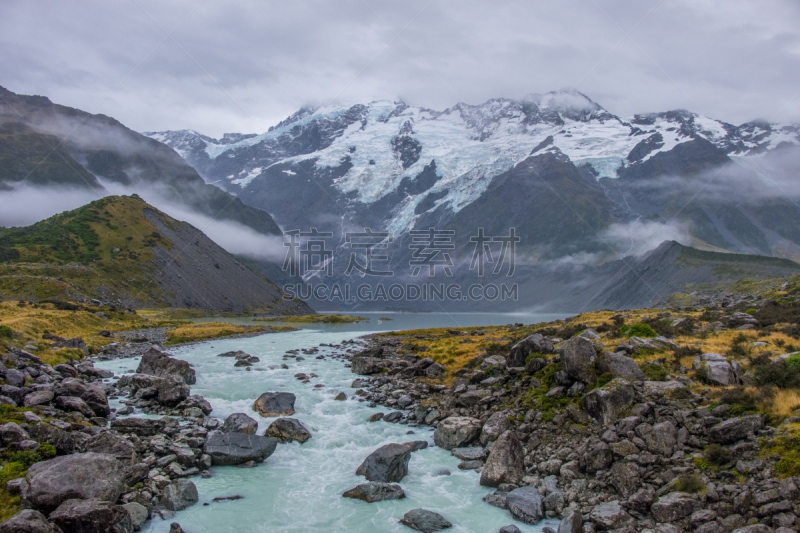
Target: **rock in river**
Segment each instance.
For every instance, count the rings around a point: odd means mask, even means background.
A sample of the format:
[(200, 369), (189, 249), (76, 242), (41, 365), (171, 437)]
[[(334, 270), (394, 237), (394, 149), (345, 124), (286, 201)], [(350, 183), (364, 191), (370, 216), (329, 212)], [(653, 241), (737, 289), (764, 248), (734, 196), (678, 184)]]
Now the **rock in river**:
[(386, 500), (393, 500), (405, 498), (405, 494), (403, 490), (399, 485), (395, 484), (374, 481), (359, 485), (343, 493), (343, 497), (359, 499), (369, 503)]
[(356, 474), (365, 476), (369, 481), (392, 482), (400, 482), (408, 472), (408, 464), (411, 455), (411, 451), (407, 446), (400, 444), (392, 443), (380, 447), (367, 457), (363, 463), (357, 469)]
[(195, 371), (187, 361), (177, 359), (170, 357), (165, 353), (152, 347), (143, 356), (136, 372), (161, 377), (167, 377), (173, 375), (180, 376), (187, 385), (191, 385), (196, 383)]
[(293, 393), (285, 392), (265, 392), (254, 402), (253, 409), (258, 412), (261, 416), (266, 417), (288, 416), (295, 413), (294, 405), (296, 397)]
[(543, 501), (541, 496), (535, 487), (528, 486), (515, 489), (508, 493), (506, 500), (506, 505), (514, 518), (528, 524), (536, 524), (544, 517)]
[(504, 483), (508, 483), (516, 485), (520, 483), (524, 474), (524, 454), (522, 446), (512, 430), (507, 430), (497, 440), (492, 448), (480, 478), (480, 484), (485, 486), (496, 487)]
[(46, 517), (37, 511), (29, 509), (24, 509), (10, 518), (0, 523), (0, 533), (62, 533), (61, 529), (48, 521)]
[(407, 512), (399, 522), (412, 529), (426, 533), (431, 533), (452, 527), (453, 524), (437, 513), (423, 509), (414, 509)]
[(265, 436), (275, 438), (282, 443), (296, 441), (303, 443), (310, 439), (312, 435), (309, 429), (298, 420), (299, 419), (282, 417), (277, 419), (272, 422), (266, 431)]
[(278, 442), (273, 438), (241, 433), (211, 433), (204, 446), (204, 452), (211, 457), (213, 465), (239, 465), (251, 461), (262, 462), (274, 452)]
[(251, 435), (255, 434), (258, 427), (258, 422), (244, 413), (234, 413), (227, 417), (221, 429), (222, 432), (227, 433), (242, 433)]

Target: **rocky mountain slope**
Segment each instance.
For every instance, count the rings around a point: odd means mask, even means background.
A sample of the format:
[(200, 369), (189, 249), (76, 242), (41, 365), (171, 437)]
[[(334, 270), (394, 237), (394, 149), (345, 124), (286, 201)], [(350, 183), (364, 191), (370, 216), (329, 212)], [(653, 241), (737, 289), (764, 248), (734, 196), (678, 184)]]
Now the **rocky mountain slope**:
[(208, 184), (169, 147), (133, 131), (112, 118), (93, 114), (52, 103), (47, 97), (19, 95), (0, 87), (0, 191), (26, 186), (47, 189), (42, 195), (55, 189), (94, 190), (100, 197), (119, 190), (137, 192), (148, 198), (157, 198), (182, 210), (195, 212), (218, 220), (235, 222), (266, 235), (279, 234), (280, 230), (270, 215), (263, 211), (244, 204), (237, 198)]
[(28, 227), (0, 229), (0, 294), (7, 299), (42, 300), (57, 297), (74, 301), (95, 299), (135, 308), (167, 306), (227, 311), (259, 310), (279, 314), (306, 314), (312, 311), (303, 303), (284, 300), (278, 287), (244, 265), (190, 224), (173, 219), (135, 196), (110, 196), (69, 212), (62, 213)]

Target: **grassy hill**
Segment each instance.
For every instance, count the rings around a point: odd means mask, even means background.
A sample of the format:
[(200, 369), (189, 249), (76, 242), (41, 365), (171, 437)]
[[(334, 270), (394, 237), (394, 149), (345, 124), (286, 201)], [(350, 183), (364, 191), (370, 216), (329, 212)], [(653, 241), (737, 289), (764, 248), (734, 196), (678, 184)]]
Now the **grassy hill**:
[(233, 311), (256, 310), (285, 314), (308, 313), (308, 306), (282, 300), (279, 289), (265, 278), (249, 269), (188, 223), (178, 221), (159, 211), (135, 195), (103, 198), (72, 211), (64, 212), (30, 226), (18, 228), (0, 228), (0, 294), (2, 298), (38, 301), (48, 299), (81, 300), (96, 299), (135, 308), (167, 306)]

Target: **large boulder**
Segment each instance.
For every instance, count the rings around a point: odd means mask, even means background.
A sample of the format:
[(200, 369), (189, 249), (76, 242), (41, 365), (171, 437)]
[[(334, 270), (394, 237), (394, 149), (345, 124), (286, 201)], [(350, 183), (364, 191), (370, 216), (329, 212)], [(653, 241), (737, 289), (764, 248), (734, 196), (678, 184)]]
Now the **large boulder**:
[(675, 522), (689, 516), (701, 507), (700, 503), (690, 495), (682, 492), (673, 492), (659, 498), (656, 502), (651, 505), (651, 512), (656, 522), (665, 523)]
[(546, 337), (536, 332), (522, 340), (513, 346), (507, 358), (507, 365), (510, 367), (522, 367), (526, 366), (526, 359), (532, 353), (539, 353), (546, 354), (553, 353), (554, 349), (553, 343)]
[(211, 433), (204, 446), (204, 452), (210, 456), (213, 465), (239, 465), (249, 461), (262, 462), (275, 451), (278, 441), (272, 438), (240, 433)]
[(355, 474), (365, 476), (367, 480), (371, 481), (390, 482), (400, 482), (408, 472), (408, 464), (411, 454), (411, 450), (407, 446), (400, 444), (392, 443), (380, 447), (368, 456), (358, 468)]
[(9, 422), (0, 426), (0, 445), (5, 447), (22, 441), (31, 439), (27, 431), (14, 422)]
[(598, 356), (596, 367), (600, 373), (608, 373), (617, 378), (624, 378), (633, 381), (645, 381), (646, 377), (641, 369), (634, 360), (629, 357), (623, 352), (615, 353), (604, 353)]
[(537, 524), (544, 516), (543, 498), (534, 486), (526, 486), (512, 490), (506, 497), (506, 506), (514, 518), (527, 524)]
[(503, 483), (507, 483), (516, 485), (520, 483), (524, 475), (524, 449), (512, 430), (506, 430), (497, 440), (492, 448), (480, 477), (480, 484), (484, 486), (496, 487)]
[(94, 412), (84, 400), (76, 396), (58, 396), (55, 401), (55, 405), (60, 409), (67, 412), (79, 412), (86, 417), (90, 418), (95, 416)]
[(113, 455), (89, 452), (90, 453), (67, 455), (36, 463), (29, 468), (26, 478), (27, 483), (23, 488), (21, 497), (26, 506), (50, 513), (68, 499), (96, 499), (105, 501), (116, 502), (124, 489), (125, 471), (123, 465)]
[(160, 377), (179, 376), (186, 385), (196, 384), (196, 378), (195, 371), (187, 361), (176, 359), (171, 357), (167, 354), (155, 348), (151, 348), (143, 355), (136, 372)]
[(122, 462), (132, 464), (136, 462), (137, 453), (133, 444), (118, 433), (113, 431), (105, 431), (93, 436), (83, 444), (84, 451), (91, 452), (102, 453), (112, 455)]
[(242, 433), (251, 435), (255, 434), (258, 427), (258, 422), (244, 413), (234, 413), (227, 417), (222, 426), (221, 431), (225, 433)]
[(294, 414), (295, 410), (294, 406), (296, 397), (293, 393), (287, 392), (265, 392), (257, 398), (253, 405), (253, 409), (263, 417), (269, 417), (288, 416)]
[(434, 441), (437, 446), (447, 450), (464, 446), (472, 442), (479, 436), (482, 427), (480, 419), (465, 417), (449, 417), (439, 422), (434, 432)]
[(728, 419), (710, 428), (709, 435), (712, 441), (721, 444), (729, 444), (745, 438), (764, 425), (763, 419), (761, 415), (751, 415), (743, 417)]
[(412, 509), (406, 513), (400, 521), (400, 523), (412, 529), (425, 533), (431, 533), (452, 527), (453, 524), (437, 513), (423, 509)]
[(51, 402), (54, 397), (54, 393), (50, 390), (40, 390), (29, 393), (25, 396), (23, 404), (26, 407), (31, 407), (41, 405), (45, 405)]
[(74, 378), (65, 378), (53, 388), (56, 396), (72, 396), (81, 398), (92, 410), (96, 416), (105, 417), (111, 412), (105, 392), (99, 387), (79, 380)]
[(627, 379), (616, 378), (603, 387), (594, 389), (585, 396), (581, 402), (581, 406), (588, 416), (600, 423), (606, 425), (612, 424), (629, 410), (635, 399), (635, 391), (633, 386)]
[(562, 344), (560, 350), (562, 368), (571, 379), (587, 384), (594, 383), (596, 374), (595, 363), (597, 360), (597, 353), (591, 341), (582, 337), (573, 337)]
[(75, 451), (76, 445), (72, 432), (65, 431), (47, 422), (42, 421), (31, 425), (28, 429), (28, 433), (33, 440), (41, 443), (46, 442), (54, 446), (59, 454), (71, 454)]
[(501, 434), (505, 432), (510, 426), (507, 413), (503, 411), (499, 411), (492, 414), (483, 426), (481, 431), (479, 440), (482, 446), (486, 446), (490, 442), (497, 440)]
[(94, 499), (69, 499), (64, 502), (54, 511), (49, 515), (49, 519), (66, 532), (95, 533), (133, 533), (134, 529), (129, 512), (123, 507), (110, 502)]
[(395, 500), (405, 498), (405, 494), (402, 488), (396, 484), (373, 481), (361, 484), (343, 493), (343, 497), (358, 499), (370, 503), (386, 500)]
[(609, 471), (611, 482), (621, 497), (627, 498), (634, 494), (641, 486), (641, 480), (638, 466), (632, 462), (624, 461), (617, 461), (611, 467)]
[(36, 510), (28, 509), (24, 509), (8, 519), (0, 523), (0, 533), (62, 533), (62, 530), (54, 524), (48, 521), (46, 517)]
[(759, 325), (759, 321), (753, 316), (747, 313), (739, 312), (734, 312), (729, 318), (727, 324), (729, 328), (734, 329), (742, 328), (744, 326), (752, 328), (753, 327), (757, 327)]
[(312, 435), (309, 429), (297, 419), (282, 417), (273, 421), (265, 432), (265, 436), (276, 438), (279, 442), (284, 443), (293, 441), (297, 441), (303, 443), (310, 439)]
[(131, 522), (135, 531), (139, 531), (149, 517), (149, 510), (141, 504), (136, 502), (130, 502), (122, 505), (127, 511), (130, 516)]
[(741, 366), (735, 362), (730, 362), (723, 355), (715, 353), (704, 353), (694, 359), (692, 367), (699, 372), (703, 380), (709, 384), (722, 386), (733, 385), (741, 382), (742, 370)]
[(380, 373), (387, 366), (387, 362), (384, 358), (384, 346), (373, 347), (368, 348), (354, 355), (351, 361), (351, 372), (361, 375), (368, 375)]
[(196, 503), (199, 499), (198, 491), (195, 485), (192, 481), (185, 479), (177, 479), (163, 488), (160, 502), (163, 507), (172, 511), (177, 511), (182, 510)]

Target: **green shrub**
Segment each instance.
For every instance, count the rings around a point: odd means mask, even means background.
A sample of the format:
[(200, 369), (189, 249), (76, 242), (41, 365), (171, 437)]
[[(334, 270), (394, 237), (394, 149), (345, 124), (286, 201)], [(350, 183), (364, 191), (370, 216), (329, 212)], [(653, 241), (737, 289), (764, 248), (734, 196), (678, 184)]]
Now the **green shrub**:
[(746, 310), (745, 313), (750, 314), (754, 314), (756, 311), (756, 309), (754, 308), (750, 308)]
[(666, 381), (666, 376), (670, 373), (666, 368), (661, 365), (657, 363), (647, 362), (643, 364), (642, 363), (641, 368), (646, 378), (651, 381)]
[(717, 444), (711, 444), (704, 449), (703, 457), (710, 468), (722, 468), (732, 462), (733, 458), (733, 453), (729, 450)]
[(706, 486), (698, 474), (685, 474), (680, 476), (676, 479), (675, 486), (678, 491), (695, 494), (704, 492), (706, 490)]
[(620, 332), (627, 337), (652, 338), (658, 336), (655, 330), (650, 325), (642, 323), (637, 323), (629, 326), (625, 325), (620, 328)]
[(0, 324), (0, 337), (12, 338), (11, 337), (13, 336), (13, 331), (9, 326)]
[(757, 383), (762, 386), (772, 386), (784, 389), (789, 388), (800, 388), (800, 361), (797, 359), (790, 361), (786, 359), (780, 359), (775, 361), (771, 361), (766, 357), (761, 357), (751, 361), (751, 367), (754, 371)]

